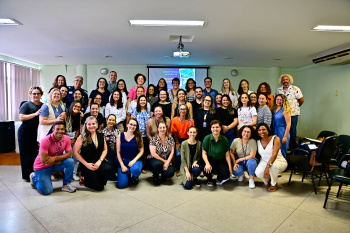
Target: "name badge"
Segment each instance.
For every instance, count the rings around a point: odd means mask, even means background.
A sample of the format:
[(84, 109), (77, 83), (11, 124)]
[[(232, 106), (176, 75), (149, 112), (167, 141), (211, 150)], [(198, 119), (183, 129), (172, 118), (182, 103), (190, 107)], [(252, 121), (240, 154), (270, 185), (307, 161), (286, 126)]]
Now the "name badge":
[(207, 122), (203, 122), (203, 127), (206, 128), (207, 124)]

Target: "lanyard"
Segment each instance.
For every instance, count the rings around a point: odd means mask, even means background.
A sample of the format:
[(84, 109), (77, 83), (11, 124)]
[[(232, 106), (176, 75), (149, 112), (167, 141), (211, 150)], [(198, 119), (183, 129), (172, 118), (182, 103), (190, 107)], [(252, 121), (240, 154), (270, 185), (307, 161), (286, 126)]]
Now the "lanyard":
[(242, 140), (242, 147), (243, 153), (243, 157), (246, 157), (247, 147), (248, 141), (247, 143), (245, 147), (245, 148), (244, 150), (243, 142)]
[(60, 145), (57, 149), (57, 143), (58, 143), (56, 139), (55, 138), (55, 142), (56, 156), (60, 155), (59, 154), (59, 152), (62, 146), (62, 140), (60, 141)]
[(204, 114), (204, 123), (206, 120), (207, 116), (209, 112), (209, 110), (205, 113)]

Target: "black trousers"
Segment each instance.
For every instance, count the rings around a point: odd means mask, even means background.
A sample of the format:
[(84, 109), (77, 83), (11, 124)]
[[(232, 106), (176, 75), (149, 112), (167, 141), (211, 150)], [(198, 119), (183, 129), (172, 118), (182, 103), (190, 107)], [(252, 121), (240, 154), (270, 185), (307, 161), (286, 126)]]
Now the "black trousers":
[[(110, 163), (104, 160), (101, 164), (97, 171), (92, 171), (90, 170), (83, 172), (85, 185), (87, 187), (99, 191), (103, 190), (105, 185), (106, 185), (108, 176), (114, 173), (113, 167), (112, 167)], [(85, 166), (83, 170), (87, 169)]]
[(227, 163), (226, 159), (222, 159), (216, 160), (208, 156), (208, 158), (209, 162), (212, 167), (212, 169), (211, 173), (207, 173), (204, 169), (204, 174), (208, 179), (209, 182), (213, 181), (212, 180), (212, 174), (217, 174), (217, 180), (220, 181), (225, 180), (223, 179), (228, 179), (230, 176), (229, 168)]

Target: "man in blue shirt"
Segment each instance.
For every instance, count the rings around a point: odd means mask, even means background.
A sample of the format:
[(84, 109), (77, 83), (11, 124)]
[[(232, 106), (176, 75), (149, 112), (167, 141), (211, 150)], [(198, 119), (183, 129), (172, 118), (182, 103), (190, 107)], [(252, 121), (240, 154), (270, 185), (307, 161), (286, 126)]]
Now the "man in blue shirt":
[(115, 71), (111, 71), (109, 75), (109, 80), (111, 81), (108, 81), (108, 90), (112, 95), (113, 91), (115, 91), (117, 88), (117, 81), (116, 83), (117, 77), (117, 72)]
[(218, 91), (214, 89), (211, 88), (212, 84), (212, 79), (210, 77), (206, 77), (204, 81), (205, 89), (203, 91), (203, 98), (208, 95), (212, 96), (213, 100), (214, 100), (214, 104), (216, 104), (216, 100), (215, 99), (217, 98), (215, 98), (218, 93)]
[(67, 97), (67, 105), (66, 103), (67, 109), (74, 100), (73, 94), (76, 89), (80, 89), (82, 91), (83, 97), (82, 95), (82, 100), (81, 102), (85, 105), (85, 109), (87, 108), (88, 102), (88, 95), (87, 91), (81, 88), (81, 87), (83, 84), (83, 77), (81, 76), (76, 76), (74, 82), (74, 86), (70, 86), (68, 87), (69, 89)]

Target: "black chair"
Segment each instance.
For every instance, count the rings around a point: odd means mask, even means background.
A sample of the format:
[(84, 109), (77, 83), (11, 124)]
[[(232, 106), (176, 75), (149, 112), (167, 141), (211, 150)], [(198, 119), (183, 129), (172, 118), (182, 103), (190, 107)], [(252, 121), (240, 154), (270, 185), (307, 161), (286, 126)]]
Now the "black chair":
[(310, 166), (309, 162), (311, 154), (310, 151), (298, 148), (294, 149), (291, 154), (289, 160), (291, 167), (291, 172), (289, 180), (288, 185), (290, 185), (291, 179), (294, 172), (295, 172), (296, 167), (303, 171), (302, 183), (307, 173), (311, 173), (311, 177), (314, 190), (316, 195), (317, 192), (314, 180), (314, 172), (313, 168), (320, 167), (319, 184), (320, 185), (322, 174), (324, 173), (328, 185), (329, 183), (326, 170), (326, 168), (334, 154), (336, 148), (336, 144), (339, 136), (331, 136), (324, 139), (321, 143), (317, 149), (316, 161), (320, 164), (314, 167)]
[(350, 184), (350, 174), (345, 171), (347, 170), (343, 168), (342, 163), (345, 161), (350, 162), (350, 154), (346, 154), (341, 158), (339, 164), (337, 165), (341, 168), (339, 169), (333, 169), (330, 173), (331, 182), (329, 184), (327, 191), (323, 208), (325, 208), (327, 203), (332, 184), (335, 182), (340, 182), (338, 191), (336, 197), (339, 198), (340, 192), (343, 184)]
[[(299, 139), (298, 144), (299, 145), (300, 145), (305, 142), (309, 142), (313, 143), (317, 145), (321, 144), (321, 141), (318, 140), (305, 137), (306, 138), (303, 138)], [(318, 135), (317, 138), (324, 138), (332, 136), (336, 136), (337, 135), (336, 133), (332, 131), (328, 131), (324, 130), (325, 131), (321, 131)]]
[(350, 153), (350, 136), (348, 135), (339, 135), (337, 144), (337, 148), (335, 153), (333, 157), (330, 162), (330, 164), (337, 165), (338, 165), (339, 162), (343, 155), (348, 154)]

